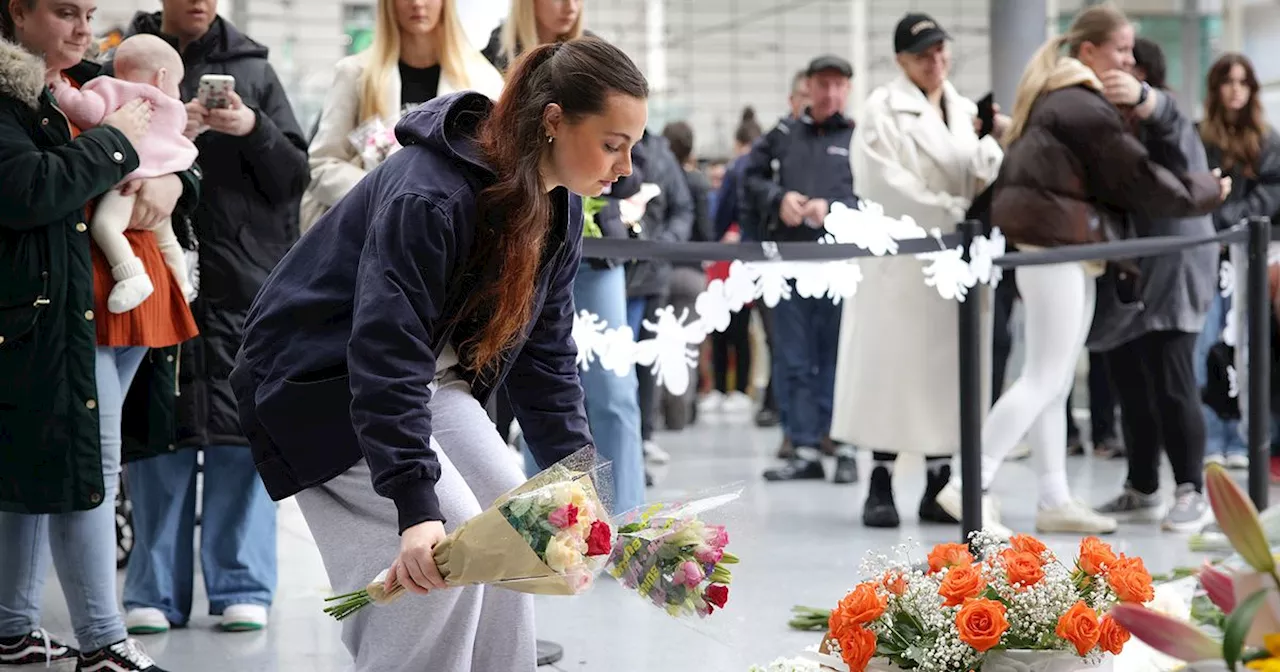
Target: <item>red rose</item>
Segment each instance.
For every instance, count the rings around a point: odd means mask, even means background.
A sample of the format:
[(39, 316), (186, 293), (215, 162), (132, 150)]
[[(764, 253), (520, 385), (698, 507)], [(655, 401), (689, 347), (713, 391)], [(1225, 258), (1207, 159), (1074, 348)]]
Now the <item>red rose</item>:
[(720, 584), (711, 584), (706, 589), (704, 593), (704, 599), (709, 603), (719, 608), (724, 608), (729, 596), (729, 590), (728, 586)]
[(612, 531), (608, 523), (597, 520), (592, 523), (587, 539), (587, 556), (595, 556), (604, 555), (610, 553), (612, 545)]

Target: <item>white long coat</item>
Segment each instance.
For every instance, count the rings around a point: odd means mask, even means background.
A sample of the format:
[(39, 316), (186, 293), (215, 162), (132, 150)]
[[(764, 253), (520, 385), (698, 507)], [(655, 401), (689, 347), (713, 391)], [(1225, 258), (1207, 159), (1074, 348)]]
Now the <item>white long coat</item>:
[[(867, 259), (860, 264), (864, 278), (854, 300), (846, 304), (842, 319), (831, 437), (872, 450), (930, 455), (950, 455), (959, 449), (958, 356), (958, 303), (942, 299), (934, 288), (925, 286), (922, 261), (907, 256), (883, 259)], [(859, 197), (881, 204), (887, 216), (910, 216), (927, 231), (937, 226), (944, 234), (953, 232), (975, 196), (996, 177), (1004, 153), (991, 137), (979, 139), (972, 126), (978, 107), (945, 83), (946, 124), (919, 88), (902, 76), (871, 93), (852, 138), (851, 163)], [(989, 320), (984, 320), (983, 408), (989, 395)], [(971, 289), (968, 300), (984, 299), (984, 293)]]

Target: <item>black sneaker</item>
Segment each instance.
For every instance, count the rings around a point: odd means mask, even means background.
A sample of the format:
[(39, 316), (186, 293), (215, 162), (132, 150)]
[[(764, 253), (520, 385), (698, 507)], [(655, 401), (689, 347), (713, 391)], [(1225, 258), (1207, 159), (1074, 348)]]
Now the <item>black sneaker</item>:
[(887, 468), (880, 466), (873, 468), (868, 495), (863, 509), (862, 518), (864, 526), (872, 528), (897, 528), (901, 524), (894, 500), (891, 477)]
[(163, 672), (147, 654), (136, 640), (128, 639), (93, 652), (80, 654), (76, 672)]
[(37, 664), (51, 667), (77, 660), (78, 651), (53, 637), (41, 629), (18, 638), (0, 638), (0, 669)]
[(810, 460), (797, 457), (790, 460), (783, 466), (767, 470), (763, 474), (765, 480), (773, 482), (797, 480), (825, 480), (825, 470), (820, 460)]
[(835, 472), (833, 478), (833, 483), (838, 484), (850, 484), (858, 482), (858, 476), (857, 463), (855, 457), (842, 455), (836, 457), (836, 463)]
[(777, 411), (766, 407), (757, 412), (754, 421), (757, 427), (765, 428), (774, 427), (780, 424), (780, 417)]
[(956, 524), (961, 522), (952, 516), (937, 503), (937, 496), (948, 483), (951, 475), (951, 465), (944, 465), (938, 471), (936, 475), (932, 472), (928, 473), (926, 490), (921, 500), (918, 511), (918, 517), (921, 522), (925, 522), (945, 524)]

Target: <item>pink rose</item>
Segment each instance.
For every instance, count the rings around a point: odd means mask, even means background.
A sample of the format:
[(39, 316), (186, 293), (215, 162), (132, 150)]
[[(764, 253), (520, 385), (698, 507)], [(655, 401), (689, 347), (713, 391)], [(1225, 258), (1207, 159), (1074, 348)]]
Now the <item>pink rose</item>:
[(572, 504), (567, 504), (555, 510), (547, 517), (550, 523), (558, 528), (563, 529), (576, 524), (579, 512), (577, 507)]
[(695, 551), (695, 556), (699, 563), (713, 565), (719, 563), (723, 557), (724, 553), (723, 549), (710, 546), (699, 546)]
[(673, 574), (673, 582), (677, 584), (681, 584), (691, 587), (697, 587), (706, 576), (698, 563), (691, 561), (685, 561), (679, 565)]
[(723, 549), (729, 542), (729, 537), (726, 528), (721, 525), (707, 525), (704, 535), (704, 539), (708, 545), (718, 549)]

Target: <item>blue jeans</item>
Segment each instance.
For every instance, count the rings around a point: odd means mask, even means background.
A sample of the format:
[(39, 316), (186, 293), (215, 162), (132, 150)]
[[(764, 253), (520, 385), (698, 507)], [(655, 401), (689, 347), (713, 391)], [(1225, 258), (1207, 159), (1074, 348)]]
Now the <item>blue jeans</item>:
[[(1224, 420), (1208, 406), (1201, 404), (1206, 430), (1205, 456), (1214, 455), (1247, 454), (1247, 447), (1242, 437), (1239, 420)], [(1195, 345), (1194, 362), (1194, 372), (1198, 386), (1203, 387), (1207, 380), (1207, 356), (1211, 347), (1220, 341), (1231, 300), (1216, 292), (1207, 314), (1205, 325)]]
[(18, 637), (39, 629), (43, 589), (51, 556), (61, 584), (78, 645), (82, 651), (95, 651), (125, 639), (127, 635), (116, 602), (116, 559), (115, 502), (121, 467), (121, 415), (126, 393), (148, 349), (144, 347), (98, 347), (95, 366), (104, 488), (102, 503), (94, 509), (63, 514), (31, 515), (0, 512), (0, 637)]
[(828, 299), (808, 299), (793, 295), (790, 299), (781, 301), (774, 309), (774, 349), (772, 353), (774, 380), (783, 383), (775, 386), (775, 393), (785, 395), (779, 405), (787, 410), (786, 432), (796, 447), (817, 447), (830, 430), (841, 315), (842, 308)]
[[(276, 510), (259, 477), (249, 448), (243, 446), (205, 446), (203, 467), (204, 481), (201, 515), (201, 564), (211, 615), (221, 615), (228, 606), (239, 604), (271, 605), (277, 581)], [(158, 608), (174, 626), (186, 624), (192, 606), (194, 562), (194, 529), (196, 514), (197, 449), (187, 449), (131, 463), (126, 486), (133, 505), (135, 547), (128, 564), (123, 599), (125, 609)]]
[[(586, 411), (597, 450), (602, 459), (611, 461), (614, 486), (613, 513), (622, 513), (642, 506), (645, 502), (645, 486), (644, 465), (640, 431), (640, 412), (637, 396), (637, 378), (632, 370), (622, 377), (600, 366), (599, 362), (591, 362), (590, 369), (579, 372), (586, 400)], [(612, 327), (621, 325), (627, 322), (627, 303), (625, 293), (625, 272), (621, 266), (610, 269), (594, 269), (584, 264), (579, 270), (574, 283), (575, 309), (593, 312)], [(525, 455), (527, 473), (531, 476), (539, 471), (522, 439), (521, 446)]]

